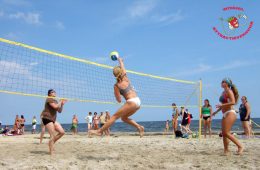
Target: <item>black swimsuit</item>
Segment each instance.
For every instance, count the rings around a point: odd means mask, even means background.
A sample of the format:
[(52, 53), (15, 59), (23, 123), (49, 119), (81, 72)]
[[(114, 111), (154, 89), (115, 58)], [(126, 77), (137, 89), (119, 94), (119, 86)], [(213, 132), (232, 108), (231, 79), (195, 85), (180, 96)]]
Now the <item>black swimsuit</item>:
[(45, 126), (49, 123), (51, 122), (56, 123), (54, 121), (44, 118), (42, 118), (42, 121)]
[(244, 104), (241, 104), (239, 110), (240, 116), (240, 120), (243, 121), (249, 121), (250, 119), (250, 114), (247, 119), (245, 119), (247, 112), (247, 110)]

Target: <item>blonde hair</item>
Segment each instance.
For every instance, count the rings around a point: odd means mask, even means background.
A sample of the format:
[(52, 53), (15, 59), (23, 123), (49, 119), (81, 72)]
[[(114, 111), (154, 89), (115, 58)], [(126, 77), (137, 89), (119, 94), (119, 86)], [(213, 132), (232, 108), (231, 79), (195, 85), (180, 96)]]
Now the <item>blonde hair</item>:
[(122, 80), (122, 75), (123, 71), (120, 66), (117, 66), (113, 68), (113, 73), (117, 80), (117, 82), (123, 81)]

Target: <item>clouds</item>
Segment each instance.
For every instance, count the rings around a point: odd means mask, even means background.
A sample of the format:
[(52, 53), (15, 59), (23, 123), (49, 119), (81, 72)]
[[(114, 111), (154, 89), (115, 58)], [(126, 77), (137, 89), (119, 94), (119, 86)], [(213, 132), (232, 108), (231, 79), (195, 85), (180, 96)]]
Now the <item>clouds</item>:
[(64, 23), (60, 21), (56, 21), (54, 25), (56, 26), (54, 27), (60, 30), (64, 30), (65, 28), (64, 24), (62, 24)]
[(17, 12), (13, 14), (9, 14), (8, 17), (11, 19), (15, 19), (23, 21), (29, 24), (36, 25), (40, 25), (43, 23), (40, 20), (40, 15), (39, 13), (31, 12), (26, 13), (22, 12)]
[(30, 69), (25, 66), (22, 65), (15, 62), (13, 62), (1, 60), (0, 63), (0, 67), (3, 68), (8, 68), (9, 71), (10, 69), (10, 72), (6, 71), (0, 72), (0, 75), (3, 76), (10, 75), (11, 71), (13, 72), (16, 72), (18, 74), (27, 76), (30, 75), (30, 71), (29, 71)]
[(142, 1), (138, 1), (134, 2), (134, 4), (129, 7), (127, 11), (127, 15), (131, 18), (136, 18), (143, 17), (148, 14), (156, 7), (157, 3), (157, 1), (153, 0), (144, 0)]
[(31, 4), (27, 1), (23, 0), (3, 0), (2, 2), (5, 4), (15, 6), (28, 6)]
[(156, 0), (139, 0), (141, 1), (136, 1), (130, 5), (124, 10), (123, 15), (121, 13), (120, 16), (114, 20), (118, 25), (125, 26), (133, 25), (138, 23), (159, 24), (162, 26), (164, 26), (178, 22), (186, 18), (185, 17), (180, 9), (176, 11), (170, 12), (161, 12), (164, 11), (160, 9), (160, 1)]
[(19, 26), (24, 26), (25, 24), (40, 27), (38, 26), (45, 27), (50, 27), (59, 30), (64, 30), (65, 28), (64, 24), (63, 22), (59, 20), (55, 20), (55, 17), (50, 18), (54, 20), (43, 20), (44, 18), (48, 18), (48, 15), (43, 11), (39, 11), (34, 9), (32, 4), (28, 1), (22, 0), (3, 0), (1, 1), (0, 2), (0, 19), (2, 19), (2, 21), (9, 22), (17, 22), (22, 23), (24, 24)]
[(260, 62), (252, 61), (248, 61), (236, 60), (229, 63), (225, 63), (225, 65), (221, 66), (216, 66), (208, 64), (200, 63), (197, 67), (187, 70), (187, 68), (183, 71), (175, 74), (175, 76), (187, 76), (200, 74), (208, 72), (215, 72), (224, 71), (241, 68), (246, 67), (247, 67), (258, 64)]
[(152, 17), (152, 20), (158, 23), (163, 23), (165, 25), (171, 24), (177, 22), (181, 21), (185, 18), (184, 15), (183, 15), (181, 10), (179, 10), (175, 12), (170, 14), (164, 15), (156, 15)]
[[(20, 11), (13, 13), (3, 12), (5, 11), (0, 10), (0, 17), (5, 19), (8, 20), (16, 21), (35, 26), (50, 26), (58, 30), (65, 30), (65, 26), (63, 22), (61, 21), (56, 21), (51, 23), (51, 21), (48, 21), (49, 23), (43, 21), (42, 18), (42, 14), (38, 12), (20, 12)], [(11, 37), (13, 37), (12, 35)]]
[(1, 9), (0, 11), (0, 17), (3, 17), (4, 15), (4, 13)]
[(10, 11), (9, 13), (2, 10), (1, 12), (0, 10), (0, 17), (4, 18), (8, 20), (15, 20), (19, 21), (32, 25), (40, 25), (44, 23), (41, 20), (41, 14), (37, 12), (20, 12), (20, 11), (12, 13)]

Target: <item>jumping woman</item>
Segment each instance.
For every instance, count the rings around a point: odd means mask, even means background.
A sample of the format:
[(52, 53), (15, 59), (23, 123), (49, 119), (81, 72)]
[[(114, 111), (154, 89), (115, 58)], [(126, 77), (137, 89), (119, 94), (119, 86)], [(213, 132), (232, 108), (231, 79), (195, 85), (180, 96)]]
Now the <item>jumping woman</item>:
[(238, 147), (237, 154), (241, 155), (243, 151), (243, 147), (236, 137), (233, 136), (230, 132), (232, 127), (236, 120), (236, 112), (233, 107), (237, 102), (239, 97), (238, 91), (236, 87), (229, 78), (222, 79), (221, 86), (224, 90), (219, 100), (222, 103), (215, 106), (219, 109), (212, 114), (214, 115), (221, 110), (223, 112), (222, 125), (222, 130), (224, 149), (224, 154), (227, 155), (228, 155), (229, 151), (228, 144), (229, 146), (229, 140), (230, 140)]
[(142, 137), (144, 133), (144, 127), (140, 125), (133, 120), (128, 117), (132, 116), (140, 107), (140, 103), (141, 104), (139, 97), (137, 97), (137, 95), (126, 74), (126, 69), (125, 71), (123, 60), (119, 57), (118, 56), (119, 65), (121, 66), (118, 66), (114, 67), (113, 72), (117, 82), (114, 86), (114, 94), (117, 101), (117, 102), (121, 103), (122, 100), (120, 95), (121, 95), (125, 98), (126, 102), (125, 103), (100, 129), (96, 130), (91, 130), (89, 134), (100, 135), (110, 127), (117, 119), (121, 118), (121, 120), (133, 126), (139, 131), (140, 137)]
[[(63, 106), (66, 102), (66, 100), (62, 100), (59, 102), (53, 98), (57, 97), (56, 96), (56, 92), (52, 89), (48, 90), (48, 97), (46, 100), (44, 110), (43, 110), (41, 115), (43, 124), (47, 128), (50, 135), (49, 146), (49, 151), (52, 156), (54, 148), (54, 143), (58, 141), (65, 133), (63, 128), (62, 127), (56, 120), (57, 114), (57, 110), (60, 114), (62, 112)], [(57, 134), (55, 133), (58, 132)]]

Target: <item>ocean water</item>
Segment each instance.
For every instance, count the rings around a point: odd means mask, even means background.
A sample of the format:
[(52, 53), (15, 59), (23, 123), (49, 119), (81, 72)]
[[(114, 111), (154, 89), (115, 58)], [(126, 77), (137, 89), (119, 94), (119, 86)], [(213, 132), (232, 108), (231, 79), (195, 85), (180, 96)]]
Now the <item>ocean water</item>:
[[(137, 122), (140, 124), (145, 127), (145, 131), (148, 132), (163, 132), (165, 128), (165, 121), (146, 121), (144, 122)], [(136, 129), (133, 127), (123, 122), (117, 122), (111, 127), (111, 131), (114, 132), (136, 132)], [(221, 120), (219, 120), (217, 119), (212, 121), (212, 129), (215, 133), (216, 132), (220, 131), (221, 127)], [(197, 120), (192, 120), (191, 122), (190, 129), (195, 132), (197, 132), (199, 127), (199, 121)], [(237, 119), (237, 120), (233, 126), (232, 130), (235, 131), (243, 131), (243, 129), (241, 123), (239, 119)], [(78, 131), (81, 132), (86, 132), (87, 128), (87, 124), (83, 123), (80, 123), (78, 126)], [(66, 130), (64, 131), (69, 132), (71, 127), (71, 124), (62, 124), (62, 127)], [(253, 124), (253, 130), (259, 132), (260, 130), (260, 128)], [(25, 130), (27, 131), (31, 131), (31, 125), (25, 125)], [(254, 118), (253, 121), (260, 125), (260, 118)], [(37, 125), (37, 132), (41, 131), (40, 130), (40, 125)], [(171, 122), (170, 123), (170, 129), (172, 129)]]

